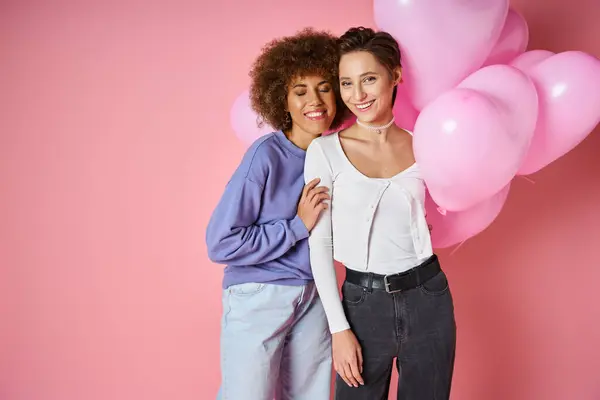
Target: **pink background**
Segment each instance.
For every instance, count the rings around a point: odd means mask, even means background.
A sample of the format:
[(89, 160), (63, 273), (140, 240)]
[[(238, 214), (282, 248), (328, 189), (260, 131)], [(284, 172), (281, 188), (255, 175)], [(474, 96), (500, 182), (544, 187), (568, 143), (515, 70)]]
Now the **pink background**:
[[(203, 231), (212, 210), (244, 150), (229, 125), (229, 109), (236, 96), (248, 86), (247, 71), (263, 42), (309, 25), (340, 33), (350, 25), (373, 25), (371, 1), (278, 0), (193, 2), (189, 1), (52, 1), (5, 1), (0, 2), (0, 303), (0, 400), (188, 400), (213, 399), (219, 384), (218, 355), (221, 267), (207, 260)], [(517, 178), (505, 209), (492, 227), (454, 252), (440, 252), (454, 291), (459, 334), (453, 400), (600, 399), (600, 253), (600, 185), (598, 181), (600, 138), (598, 130), (567, 156), (532, 177), (536, 184)], [(530, 48), (579, 49), (600, 57), (600, 3), (596, 0), (519, 0), (512, 5), (526, 17), (531, 31)]]

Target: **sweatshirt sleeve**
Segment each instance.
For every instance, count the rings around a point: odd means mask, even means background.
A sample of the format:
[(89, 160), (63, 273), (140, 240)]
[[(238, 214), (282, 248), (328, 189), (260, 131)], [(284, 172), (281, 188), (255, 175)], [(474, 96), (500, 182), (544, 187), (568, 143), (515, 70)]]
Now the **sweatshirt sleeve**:
[(263, 185), (246, 176), (234, 174), (211, 217), (206, 232), (206, 241), (209, 257), (213, 262), (233, 266), (256, 265), (276, 259), (283, 255), (299, 241), (308, 237), (308, 231), (301, 219), (297, 216), (289, 220), (283, 219), (264, 224), (256, 224), (262, 204)]

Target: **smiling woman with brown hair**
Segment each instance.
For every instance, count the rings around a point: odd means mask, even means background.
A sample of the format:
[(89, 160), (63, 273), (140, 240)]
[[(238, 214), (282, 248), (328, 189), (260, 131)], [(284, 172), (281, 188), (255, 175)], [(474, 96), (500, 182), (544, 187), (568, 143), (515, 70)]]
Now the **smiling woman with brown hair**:
[[(326, 209), (310, 234), (311, 265), (333, 337), (333, 362), (338, 375), (336, 383), (336, 400), (362, 400), (387, 399), (393, 364), (395, 358), (400, 377), (398, 399), (440, 400), (449, 398), (453, 369), (456, 336), (453, 303), (446, 277), (433, 251), (424, 209), (425, 185), (412, 151), (412, 134), (396, 125), (392, 111), (398, 85), (403, 81), (399, 46), (390, 34), (360, 27), (351, 29), (339, 39), (340, 64), (339, 77), (341, 96), (348, 109), (357, 116), (356, 123), (349, 128), (312, 142), (307, 152), (305, 170), (305, 180), (319, 179), (332, 193), (331, 209)], [(333, 262), (334, 258), (346, 266), (346, 278), (342, 288), (343, 298), (340, 302)]]

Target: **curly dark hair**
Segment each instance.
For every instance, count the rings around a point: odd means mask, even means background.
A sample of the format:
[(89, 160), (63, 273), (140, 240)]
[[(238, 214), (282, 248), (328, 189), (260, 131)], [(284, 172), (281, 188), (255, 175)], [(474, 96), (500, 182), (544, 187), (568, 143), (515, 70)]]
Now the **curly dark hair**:
[(337, 110), (336, 115), (332, 123), (332, 128), (338, 127), (345, 117), (346, 109), (340, 97), (338, 77), (339, 60), (336, 43), (337, 37), (325, 31), (316, 31), (310, 27), (299, 31), (296, 35), (275, 39), (264, 46), (261, 53), (254, 63), (249, 74), (252, 80), (250, 88), (250, 97), (252, 109), (259, 115), (259, 126), (265, 122), (278, 130), (289, 130), (292, 126), (292, 122), (286, 110), (287, 104), (288, 86), (294, 78), (301, 76), (320, 75), (330, 82), (335, 93)]
[[(377, 32), (370, 28), (360, 27), (352, 28), (345, 32), (338, 40), (338, 49), (340, 58), (345, 54), (358, 51), (366, 51), (373, 55), (378, 61), (382, 65), (387, 69), (393, 80), (393, 72), (396, 68), (401, 67), (401, 54), (398, 43), (389, 33), (382, 31)], [(392, 104), (395, 102), (397, 87), (395, 87), (393, 93)]]

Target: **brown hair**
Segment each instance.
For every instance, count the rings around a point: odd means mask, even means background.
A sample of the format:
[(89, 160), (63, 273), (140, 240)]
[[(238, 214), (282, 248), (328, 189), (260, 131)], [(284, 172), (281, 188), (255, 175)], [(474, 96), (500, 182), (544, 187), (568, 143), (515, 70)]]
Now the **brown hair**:
[(335, 118), (332, 123), (332, 128), (338, 127), (344, 119), (346, 109), (339, 93), (338, 73), (339, 63), (337, 48), (337, 38), (330, 33), (307, 28), (294, 35), (273, 40), (264, 46), (261, 53), (254, 63), (249, 74), (252, 80), (250, 90), (251, 107), (260, 117), (259, 126), (264, 122), (279, 130), (289, 130), (292, 126), (292, 122), (286, 109), (287, 105), (288, 86), (294, 78), (312, 75), (320, 75), (330, 82), (335, 93), (337, 109)]
[[(338, 40), (338, 51), (340, 58), (344, 55), (352, 52), (365, 51), (373, 55), (377, 60), (381, 64), (388, 70), (391, 79), (393, 79), (393, 73), (396, 68), (401, 67), (401, 55), (398, 43), (389, 33), (381, 31), (376, 32), (372, 29), (360, 26), (352, 28), (345, 32)], [(392, 104), (394, 104), (398, 87), (394, 87), (392, 99)]]

